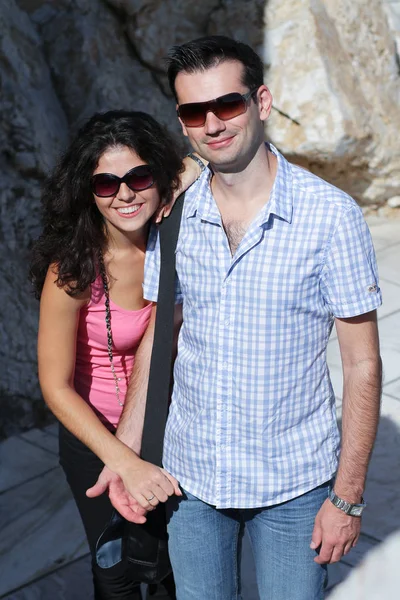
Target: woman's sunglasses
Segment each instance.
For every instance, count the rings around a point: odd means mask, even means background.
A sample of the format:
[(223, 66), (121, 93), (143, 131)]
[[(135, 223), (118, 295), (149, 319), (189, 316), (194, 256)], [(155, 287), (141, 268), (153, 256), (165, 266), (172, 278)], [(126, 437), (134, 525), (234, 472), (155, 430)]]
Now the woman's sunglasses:
[(154, 176), (151, 168), (147, 165), (140, 165), (130, 170), (121, 178), (113, 174), (107, 173), (102, 173), (96, 174), (92, 177), (91, 184), (92, 192), (99, 197), (110, 197), (115, 195), (118, 193), (121, 183), (125, 183), (132, 191), (137, 192), (143, 191), (151, 187), (154, 183)]
[(188, 103), (179, 105), (177, 111), (178, 115), (186, 127), (196, 127), (203, 126), (206, 121), (207, 113), (212, 111), (220, 120), (229, 120), (246, 112), (249, 100), (258, 88), (256, 88), (243, 95), (237, 92), (230, 93), (209, 101), (204, 102)]

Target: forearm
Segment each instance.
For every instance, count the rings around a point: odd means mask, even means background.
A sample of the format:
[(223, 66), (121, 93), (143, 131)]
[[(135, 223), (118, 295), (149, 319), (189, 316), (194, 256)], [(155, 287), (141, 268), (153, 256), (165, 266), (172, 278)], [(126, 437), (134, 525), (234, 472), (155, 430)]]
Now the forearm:
[(363, 493), (368, 466), (376, 435), (379, 418), (381, 390), (381, 361), (378, 355), (376, 357), (361, 361), (350, 368), (344, 370), (343, 407), (342, 416), (342, 446), (340, 456), (339, 466), (335, 483), (335, 491), (337, 495), (351, 502), (358, 503)]
[[(175, 195), (175, 197), (179, 196), (182, 192), (188, 189), (192, 184), (201, 174), (203, 169), (201, 167), (199, 162), (188, 156), (183, 159), (184, 170), (180, 175), (180, 184), (178, 189)], [(200, 157), (197, 153), (193, 152), (191, 153), (204, 165), (204, 169), (209, 163), (204, 159)]]
[(76, 392), (72, 387), (66, 385), (65, 387), (47, 386), (42, 384), (43, 395), (47, 404), (52, 412), (63, 425), (84, 444), (88, 447), (113, 471), (118, 472), (122, 464), (128, 459), (134, 457), (133, 452), (112, 434), (99, 419), (91, 408)]
[(156, 314), (156, 307), (153, 307), (152, 316), (148, 327), (136, 354), (133, 371), (130, 380), (126, 396), (123, 411), (117, 429), (116, 436), (139, 455), (140, 453), (143, 427), (146, 404), (147, 392), (154, 333), (154, 329)]

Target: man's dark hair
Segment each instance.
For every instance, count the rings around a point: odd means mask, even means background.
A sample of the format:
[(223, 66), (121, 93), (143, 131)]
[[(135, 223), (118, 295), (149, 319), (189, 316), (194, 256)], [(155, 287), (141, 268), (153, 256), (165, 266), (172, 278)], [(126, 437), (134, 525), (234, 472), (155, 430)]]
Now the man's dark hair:
[(193, 73), (206, 70), (226, 61), (239, 61), (244, 67), (242, 83), (250, 89), (258, 88), (263, 84), (264, 66), (262, 60), (254, 50), (246, 44), (224, 36), (215, 35), (199, 38), (178, 46), (173, 46), (169, 52), (167, 60), (169, 85), (176, 99), (175, 79), (180, 72)]

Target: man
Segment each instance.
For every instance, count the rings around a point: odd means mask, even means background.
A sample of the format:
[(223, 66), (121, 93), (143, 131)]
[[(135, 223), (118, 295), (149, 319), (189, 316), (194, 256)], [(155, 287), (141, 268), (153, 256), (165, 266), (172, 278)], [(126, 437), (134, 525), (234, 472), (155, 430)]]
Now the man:
[[(356, 544), (359, 534), (366, 472), (375, 437), (379, 413), (381, 377), (376, 311), (381, 302), (372, 243), (360, 209), (350, 197), (305, 170), (289, 164), (271, 144), (264, 144), (264, 123), (270, 115), (272, 96), (263, 82), (263, 62), (248, 46), (217, 35), (175, 47), (170, 54), (168, 76), (176, 100), (180, 123), (194, 150), (211, 164), (187, 193), (176, 254), (179, 289), (177, 293), (177, 318), (181, 323), (174, 373), (174, 388), (164, 443), (164, 467), (180, 484), (184, 496), (170, 502), (169, 545), (179, 600), (226, 600), (240, 597), (238, 559), (241, 532), (246, 526), (252, 543), (260, 598), (275, 600), (318, 600), (323, 597), (327, 564), (336, 562)], [(151, 326), (138, 354), (132, 393), (119, 428), (121, 439), (138, 451), (143, 417), (144, 394), (152, 337)], [(335, 417), (334, 396), (326, 363), (326, 346), (335, 321), (344, 372), (342, 446), (338, 467), (337, 460), (339, 438)], [(120, 472), (126, 489), (146, 510), (174, 492), (154, 471), (145, 480), (123, 467)], [(159, 245), (152, 240), (147, 251), (144, 294), (150, 301), (158, 300)]]

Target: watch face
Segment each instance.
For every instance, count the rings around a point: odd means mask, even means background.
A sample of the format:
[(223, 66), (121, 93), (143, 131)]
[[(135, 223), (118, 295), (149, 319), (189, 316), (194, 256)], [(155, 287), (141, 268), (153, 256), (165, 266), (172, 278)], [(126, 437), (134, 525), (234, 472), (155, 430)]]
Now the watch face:
[(353, 507), (351, 513), (354, 516), (361, 516), (363, 509), (363, 507), (359, 506), (361, 507)]

